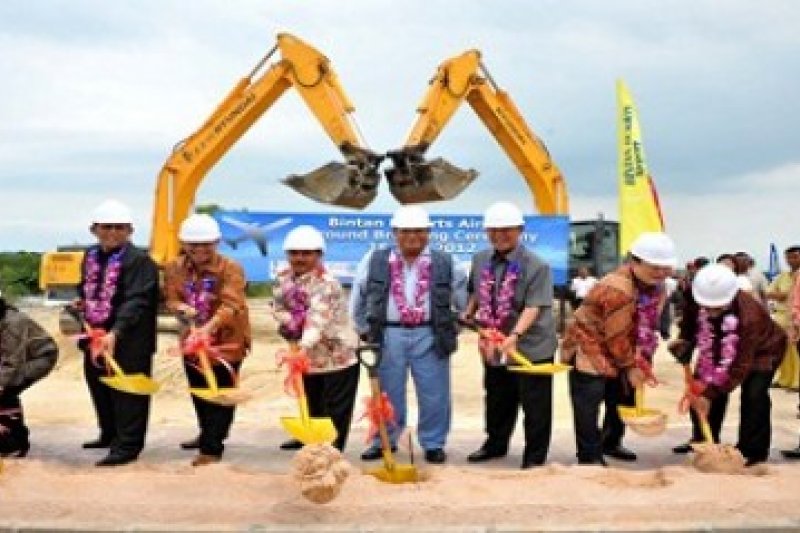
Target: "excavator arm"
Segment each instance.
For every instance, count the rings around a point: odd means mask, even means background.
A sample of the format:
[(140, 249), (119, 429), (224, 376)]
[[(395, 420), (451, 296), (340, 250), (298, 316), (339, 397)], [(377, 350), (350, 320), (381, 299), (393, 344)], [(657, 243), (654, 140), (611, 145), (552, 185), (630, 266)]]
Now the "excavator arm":
[[(200, 183), (208, 172), (258, 119), (287, 89), (294, 87), (344, 156), (345, 163), (332, 162), (304, 176), (291, 175), (283, 181), (297, 191), (317, 201), (361, 209), (374, 198), (380, 177), (378, 169), (383, 157), (367, 149), (357, 135), (357, 129), (350, 115), (354, 110), (327, 58), (317, 50), (290, 34), (284, 33), (278, 35), (276, 44), (245, 78), (241, 79), (198, 130), (176, 146), (159, 173), (156, 189), (150, 250), (151, 255), (159, 265), (177, 257), (179, 250), (177, 234), (180, 223), (189, 215)], [(279, 49), (282, 59), (275, 62), (259, 76), (260, 72)]]
[(432, 161), (425, 160), (425, 152), (435, 140), (464, 100), (467, 101), (521, 173), (532, 193), (536, 206), (541, 214), (568, 214), (569, 204), (565, 181), (543, 142), (530, 129), (508, 94), (499, 88), (482, 63), (479, 50), (471, 50), (447, 60), (439, 66), (417, 111), (419, 115), (403, 147), (387, 154), (394, 166), (385, 171), (393, 195), (402, 203), (412, 203), (450, 199), (458, 194), (476, 178), (477, 172), (473, 170), (463, 170), (440, 158)]

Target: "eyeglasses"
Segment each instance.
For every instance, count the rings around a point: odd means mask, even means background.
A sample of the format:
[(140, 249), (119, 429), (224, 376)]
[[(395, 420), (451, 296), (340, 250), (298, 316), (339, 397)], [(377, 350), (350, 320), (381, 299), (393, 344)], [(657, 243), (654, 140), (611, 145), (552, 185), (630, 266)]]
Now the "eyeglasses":
[(288, 249), (287, 254), (291, 256), (311, 256), (315, 255), (319, 253), (319, 251), (315, 250), (289, 250)]
[(131, 225), (122, 223), (118, 224), (109, 224), (103, 223), (101, 224), (97, 224), (97, 227), (102, 230), (108, 231), (113, 230), (122, 231), (128, 229)]

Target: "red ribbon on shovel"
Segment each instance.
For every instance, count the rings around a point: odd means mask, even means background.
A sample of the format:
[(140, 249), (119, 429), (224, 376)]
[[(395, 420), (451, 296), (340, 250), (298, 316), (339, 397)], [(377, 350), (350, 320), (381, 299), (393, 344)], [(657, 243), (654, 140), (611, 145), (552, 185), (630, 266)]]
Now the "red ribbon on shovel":
[(288, 370), (287, 375), (284, 381), (284, 390), (287, 395), (294, 397), (300, 396), (300, 391), (298, 390), (297, 379), (302, 380), (302, 376), (309, 372), (310, 366), (310, 361), (305, 351), (298, 348), (291, 349), (281, 348), (276, 353), (276, 362), (279, 367), (286, 365)]
[[(222, 352), (236, 347), (234, 343), (219, 345), (214, 344), (212, 340), (212, 336), (201, 331), (193, 330), (186, 338), (181, 341), (180, 345), (177, 349), (173, 348), (170, 354), (188, 357), (198, 357), (202, 352), (214, 362), (222, 365), (227, 370), (231, 377), (234, 386), (238, 386), (239, 376), (230, 364), (223, 356)], [(199, 371), (202, 375), (203, 370), (199, 365), (189, 360), (188, 364)]]
[(91, 359), (94, 365), (99, 367), (98, 360), (102, 355), (102, 340), (107, 333), (103, 328), (95, 328), (85, 325), (85, 332), (77, 335), (72, 336), (74, 340), (87, 340)]
[(365, 410), (364, 414), (358, 420), (368, 418), (369, 425), (365, 441), (370, 443), (377, 435), (379, 431), (379, 426), (381, 422), (388, 425), (395, 426), (397, 425), (393, 406), (386, 392), (382, 392), (380, 398), (376, 399), (369, 397), (364, 398)]

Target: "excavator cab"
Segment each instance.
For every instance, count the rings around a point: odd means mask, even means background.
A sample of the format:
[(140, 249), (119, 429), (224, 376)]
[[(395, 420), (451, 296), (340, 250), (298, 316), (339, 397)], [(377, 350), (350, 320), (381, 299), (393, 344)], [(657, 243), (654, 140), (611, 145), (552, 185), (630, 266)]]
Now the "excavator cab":
[(391, 159), (393, 167), (386, 169), (385, 174), (392, 194), (401, 204), (421, 203), (445, 200), (450, 200), (459, 194), (474, 181), (478, 174), (475, 169), (464, 170), (441, 158), (427, 161), (424, 156), (427, 146), (423, 145), (403, 147), (399, 150), (387, 152), (387, 157)]
[(369, 150), (346, 143), (339, 147), (345, 158), (345, 163), (332, 161), (309, 173), (302, 175), (293, 174), (284, 179), (283, 183), (302, 195), (318, 202), (350, 208), (361, 209), (368, 205), (375, 198), (380, 178), (379, 167), (384, 157)]

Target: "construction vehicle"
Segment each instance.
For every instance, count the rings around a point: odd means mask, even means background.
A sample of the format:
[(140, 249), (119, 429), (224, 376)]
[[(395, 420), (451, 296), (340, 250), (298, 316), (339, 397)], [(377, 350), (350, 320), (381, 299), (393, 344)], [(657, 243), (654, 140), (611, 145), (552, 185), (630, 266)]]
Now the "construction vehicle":
[(39, 271), (39, 287), (43, 294), (43, 303), (47, 306), (63, 305), (77, 297), (77, 287), (81, 278), (81, 269), (84, 253), (83, 249), (78, 247), (63, 247), (54, 252), (49, 252), (42, 254)]
[[(277, 43), (257, 64), (245, 78), (241, 79), (197, 131), (177, 145), (159, 173), (156, 190), (150, 246), (150, 255), (161, 266), (179, 254), (178, 231), (181, 222), (188, 216), (201, 180), (267, 109), (289, 88), (294, 87), (346, 159), (344, 163), (332, 162), (306, 175), (291, 175), (283, 181), (298, 192), (320, 202), (352, 208), (363, 208), (374, 199), (380, 176), (378, 169), (383, 157), (367, 148), (357, 133), (358, 129), (351, 115), (355, 108), (345, 93), (327, 57), (314, 48), (288, 33), (277, 35)], [(264, 67), (279, 49), (281, 58), (259, 75)]]
[[(499, 87), (481, 60), (481, 53), (476, 50), (469, 50), (440, 64), (417, 110), (418, 116), (402, 148), (386, 153), (394, 166), (384, 171), (392, 193), (402, 204), (452, 199), (475, 179), (477, 172), (473, 170), (464, 170), (440, 158), (430, 161), (424, 155), (462, 103), (466, 100), (517, 168), (527, 184), (539, 213), (543, 215), (569, 215), (569, 200), (565, 180), (542, 140), (532, 132), (509, 95)], [(620, 263), (616, 249), (618, 240), (618, 223), (603, 221), (602, 217), (596, 221), (572, 222), (570, 226), (570, 274), (580, 266), (589, 266), (597, 274), (605, 273)]]
[(566, 215), (569, 211), (569, 200), (564, 179), (544, 144), (530, 129), (508, 94), (499, 87), (481, 61), (481, 53), (476, 50), (469, 50), (440, 64), (417, 110), (419, 115), (402, 148), (387, 153), (394, 166), (384, 171), (392, 193), (402, 204), (452, 199), (477, 177), (477, 171), (461, 169), (442, 159), (426, 162), (425, 154), (463, 101), (467, 101), (518, 169), (530, 189), (539, 212), (544, 215)]
[[(155, 196), (149, 252), (156, 263), (162, 266), (179, 255), (178, 232), (180, 224), (190, 213), (199, 184), (209, 171), (282, 94), (290, 88), (295, 88), (316, 118), (344, 156), (345, 163), (332, 162), (304, 176), (290, 176), (283, 181), (295, 190), (317, 201), (361, 209), (374, 199), (380, 176), (378, 169), (383, 157), (365, 147), (352, 116), (354, 107), (341, 86), (328, 58), (310, 45), (287, 33), (280, 33), (275, 45), (256, 65), (249, 74), (238, 82), (196, 132), (176, 145), (158, 175)], [(62, 251), (43, 253), (39, 281), (46, 302), (63, 303), (75, 297), (83, 254), (82, 250)], [(282, 58), (262, 71), (278, 50)]]

